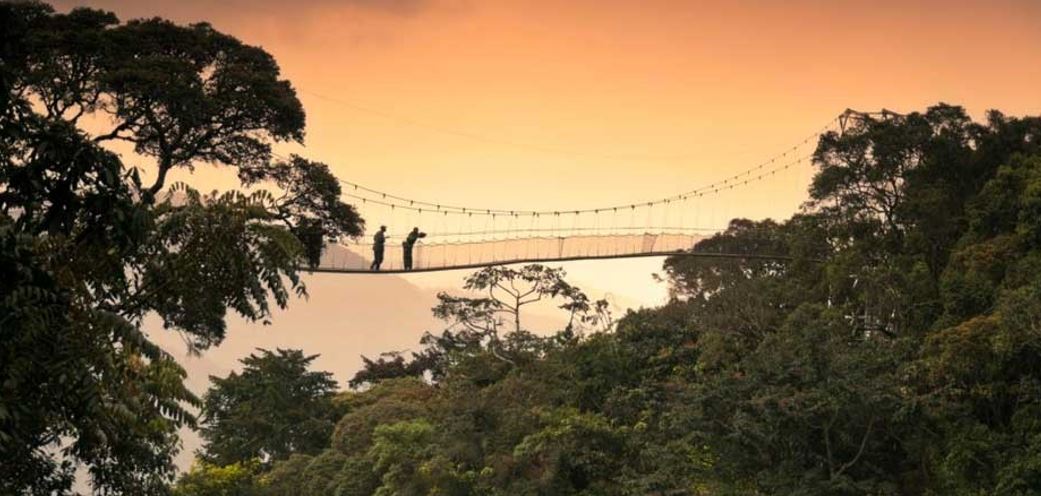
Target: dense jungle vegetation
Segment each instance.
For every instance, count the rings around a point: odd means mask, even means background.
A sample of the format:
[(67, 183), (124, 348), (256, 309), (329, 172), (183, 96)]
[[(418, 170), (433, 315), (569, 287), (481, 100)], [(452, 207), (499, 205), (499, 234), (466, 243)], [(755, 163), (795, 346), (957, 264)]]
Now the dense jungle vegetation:
[[(862, 116), (821, 137), (814, 158), (817, 172), (802, 212), (785, 221), (734, 219), (727, 230), (696, 245), (694, 251), (779, 255), (775, 260), (672, 257), (663, 266), (673, 297), (666, 305), (613, 317), (555, 269), (539, 266), (493, 267), (472, 273), (459, 294), (442, 294), (434, 311), (446, 328), (423, 336), (421, 352), (370, 359), (345, 390), (311, 364), (314, 357), (298, 350), (260, 350), (243, 360), (243, 371), (216, 379), (201, 399), (184, 388), (184, 370), (142, 332), (143, 316), (153, 314), (200, 352), (222, 341), (228, 311), (262, 322), (300, 291), (299, 262), (316, 261), (325, 240), (360, 234), (363, 225), (326, 166), (300, 157), (271, 161), (272, 142), (303, 139), (304, 111), (270, 55), (204, 25), (180, 26), (158, 19), (121, 22), (109, 13), (81, 8), (62, 15), (37, 2), (2, 2), (0, 11), (0, 495), (69, 493), (79, 463), (99, 493), (203, 495), (682, 495), (1024, 495), (1041, 493), (1041, 117), (1010, 117), (994, 110), (977, 123), (959, 106), (941, 104), (908, 115)], [(204, 194), (165, 180), (167, 171), (211, 162), (237, 171), (244, 187), (265, 186), (276, 192)], [(178, 450), (177, 428), (196, 426), (206, 440), (193, 469), (175, 480), (171, 457)], [(566, 325), (550, 335), (532, 333), (524, 319), (534, 299), (555, 302)], [(124, 141), (157, 165), (149, 180), (103, 146)], [(97, 135), (83, 130), (82, 116), (104, 118), (112, 127)]]
[[(434, 313), (446, 321), (445, 332), (425, 335), (423, 352), (370, 359), (351, 383), (355, 390), (337, 393), (327, 375), (307, 370), (308, 357), (286, 350), (249, 357), (245, 373), (216, 381), (207, 398), (206, 445), (199, 467), (180, 481), (181, 494), (205, 494), (207, 484), (232, 479), (252, 491), (270, 494), (792, 494), (1036, 494), (1041, 481), (1041, 118), (1015, 119), (991, 112), (986, 123), (974, 123), (958, 106), (938, 105), (920, 113), (854, 121), (844, 132), (824, 135), (814, 157), (819, 169), (803, 212), (784, 222), (733, 220), (728, 230), (698, 244), (694, 251), (784, 255), (791, 259), (738, 261), (672, 257), (663, 266), (675, 298), (663, 307), (629, 312), (613, 324), (599, 304), (566, 282), (561, 271), (538, 266), (484, 269), (466, 279), (467, 296), (442, 295)], [(550, 337), (537, 337), (516, 319), (530, 295), (557, 299), (569, 325)], [(296, 371), (279, 390), (310, 391), (308, 401), (263, 395), (271, 380), (283, 381), (287, 366)], [(304, 425), (325, 429), (321, 443), (315, 443), (308, 428), (297, 441), (278, 438), (269, 433)], [(292, 410), (291, 420), (268, 422)], [(273, 415), (249, 420), (259, 410)]]
[[(303, 391), (292, 384), (329, 381), (321, 372), (308, 372), (306, 357), (283, 350), (249, 358), (244, 374), (217, 380), (207, 396), (207, 444), (199, 465), (179, 482), (180, 495), (210, 494), (212, 487), (238, 485), (243, 494), (486, 494), (925, 495), (1038, 494), (1041, 484), (1041, 118), (1016, 119), (992, 111), (985, 123), (974, 123), (960, 107), (939, 104), (923, 112), (880, 119), (865, 118), (821, 139), (814, 160), (819, 169), (803, 212), (784, 222), (733, 220), (728, 230), (698, 244), (693, 250), (786, 255), (791, 260), (716, 260), (673, 256), (663, 266), (675, 297), (663, 307), (629, 312), (611, 325), (601, 307), (568, 284), (559, 271), (537, 266), (485, 269), (466, 279), (471, 298), (444, 294), (434, 312), (447, 323), (445, 332), (425, 335), (423, 352), (369, 359), (344, 393), (325, 382), (287, 424), (245, 420), (252, 412), (285, 412), (305, 402), (265, 396), (259, 390), (293, 364), (286, 389)], [(511, 290), (556, 298), (571, 324), (545, 339), (527, 332)], [(274, 438), (266, 432), (301, 425), (322, 426), (325, 436), (319, 446), (304, 432), (299, 442)]]

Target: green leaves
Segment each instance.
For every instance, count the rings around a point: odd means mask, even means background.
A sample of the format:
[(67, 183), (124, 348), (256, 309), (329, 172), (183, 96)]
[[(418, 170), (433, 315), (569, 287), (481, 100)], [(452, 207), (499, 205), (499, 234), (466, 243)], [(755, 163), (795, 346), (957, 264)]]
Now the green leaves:
[(294, 267), (302, 252), (301, 243), (287, 229), (270, 224), (270, 194), (258, 192), (248, 196), (235, 192), (203, 196), (190, 189), (175, 186), (171, 197), (156, 207), (155, 235), (144, 249), (140, 260), (146, 268), (139, 297), (141, 304), (158, 312), (167, 328), (182, 330), (192, 339), (191, 345), (201, 350), (220, 342), (224, 336), (225, 311), (232, 309), (242, 316), (254, 321), (270, 316), (269, 295), (280, 308), (287, 304), (290, 288), (302, 289)]
[(211, 378), (213, 385), (204, 397), (202, 435), (206, 442), (201, 453), (204, 460), (220, 466), (259, 458), (267, 466), (276, 461), (286, 459), (293, 454), (315, 454), (328, 445), (338, 410), (332, 403), (332, 397), (337, 385), (328, 372), (314, 372), (307, 370), (317, 355), (305, 356), (300, 350), (279, 350), (272, 352), (264, 349), (241, 360), (244, 366), (242, 373), (233, 373), (225, 378)]
[(179, 480), (173, 491), (173, 496), (252, 496), (258, 494), (259, 486), (256, 477), (259, 471), (259, 464), (255, 461), (239, 462), (223, 466), (219, 466), (200, 461), (195, 464), (188, 473), (184, 474)]
[(294, 154), (288, 161), (240, 169), (240, 176), (246, 185), (264, 181), (273, 182), (283, 193), (279, 198), (271, 198), (269, 208), (273, 217), (284, 224), (302, 244), (308, 265), (317, 266), (326, 242), (334, 242), (343, 237), (355, 237), (361, 235), (364, 222), (353, 207), (342, 202), (340, 183), (325, 164), (309, 161)]
[(1033, 247), (1028, 187), (1034, 179), (1036, 140), (1041, 118), (1010, 119), (994, 112), (986, 126), (974, 124), (959, 107), (940, 105), (923, 112), (879, 120), (866, 117), (839, 133), (823, 136), (814, 158), (820, 170), (813, 183), (809, 210), (786, 223), (734, 221), (727, 231), (695, 247), (696, 251), (772, 250), (817, 259), (812, 265), (798, 260), (774, 267), (743, 261), (712, 263), (674, 258), (665, 263), (677, 297), (686, 301), (697, 337), (695, 374), (675, 379), (684, 401), (670, 401), (666, 431), (687, 433), (687, 446), (708, 448), (710, 463), (701, 468), (715, 492), (787, 494), (979, 494), (1024, 486), (1034, 476), (1026, 442), (1036, 429), (1032, 424), (1010, 420), (1035, 409), (1039, 380), (1033, 323), (1033, 288), (1039, 258)]
[(1041, 399), (1041, 284), (1037, 271), (1041, 254), (1033, 241), (1032, 218), (1027, 212), (1031, 194), (1029, 186), (1037, 177), (1038, 159), (1018, 156), (998, 170), (970, 206), (969, 229), (960, 242), (946, 271), (941, 276), (945, 311), (926, 340), (921, 361), (927, 408), (943, 431), (933, 452), (935, 469), (944, 476), (941, 487), (953, 493), (994, 492), (1020, 494), (1037, 479), (1035, 441), (1041, 428), (1035, 421)]
[(594, 413), (582, 413), (574, 409), (558, 409), (540, 413), (542, 428), (524, 438), (514, 449), (514, 455), (536, 481), (539, 492), (554, 494), (573, 494), (583, 491), (591, 493), (609, 492), (616, 483), (615, 478), (625, 456), (624, 432), (613, 427), (608, 419)]
[[(229, 309), (250, 320), (266, 320), (294, 294), (306, 294), (296, 272), (304, 260), (316, 260), (325, 240), (360, 232), (361, 218), (339, 199), (339, 187), (326, 166), (299, 159), (280, 165), (269, 165), (272, 142), (303, 139), (304, 116), (301, 104), (269, 54), (204, 25), (180, 26), (157, 18), (120, 24), (113, 14), (85, 8), (58, 15), (45, 3), (0, 1), (0, 262), (0, 460), (0, 494), (67, 493), (76, 463), (87, 469), (96, 492), (163, 494), (173, 473), (171, 457), (179, 448), (176, 429), (195, 424), (189, 409), (200, 402), (184, 388), (184, 371), (143, 334), (142, 320), (155, 311), (169, 330), (183, 333), (193, 352), (221, 342)], [(247, 179), (250, 187), (267, 180), (288, 196), (277, 197), (269, 192), (200, 194), (181, 184), (163, 192), (170, 169), (204, 163), (271, 172)], [(115, 140), (126, 141), (156, 165), (153, 183), (142, 184), (140, 171), (99, 145)], [(112, 127), (93, 137), (77, 126), (83, 117)], [(308, 429), (324, 433), (332, 423)]]

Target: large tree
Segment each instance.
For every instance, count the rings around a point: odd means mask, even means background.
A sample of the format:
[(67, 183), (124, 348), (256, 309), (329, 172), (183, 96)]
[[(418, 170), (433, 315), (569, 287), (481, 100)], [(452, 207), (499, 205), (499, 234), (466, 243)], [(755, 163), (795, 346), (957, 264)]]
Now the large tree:
[[(298, 158), (271, 163), (272, 142), (303, 139), (304, 115), (300, 102), (270, 55), (202, 24), (180, 26), (157, 18), (120, 23), (112, 13), (84, 8), (61, 15), (39, 2), (1, 2), (0, 11), (0, 309), (0, 493), (48, 493), (69, 491), (76, 462), (84, 464), (97, 491), (143, 493), (160, 491), (172, 472), (171, 456), (178, 448), (177, 427), (195, 422), (185, 406), (199, 403), (183, 386), (184, 371), (142, 332), (143, 317), (154, 312), (169, 331), (180, 333), (198, 351), (223, 340), (228, 309), (254, 321), (270, 317), (272, 304), (284, 306), (292, 292), (304, 293), (296, 268), (316, 261), (324, 240), (360, 233), (361, 221), (353, 209), (339, 201), (339, 185), (326, 166)], [(205, 163), (233, 168), (252, 192), (199, 193), (182, 184), (170, 186), (169, 172)], [(106, 144), (130, 142), (147, 168), (128, 167)], [(273, 193), (254, 187), (273, 185)]]
[(211, 377), (212, 387), (205, 393), (201, 432), (205, 442), (201, 454), (207, 462), (222, 465), (260, 460), (266, 465), (275, 461), (287, 459), (291, 454), (315, 454), (329, 445), (329, 439), (338, 416), (332, 400), (337, 387), (329, 372), (309, 371), (310, 364), (318, 355), (305, 356), (300, 350), (278, 350), (274, 352), (262, 349), (241, 360), (243, 370), (224, 377)]
[[(547, 347), (575, 337), (583, 330), (607, 331), (613, 324), (608, 303), (605, 299), (593, 301), (583, 291), (566, 280), (566, 272), (560, 268), (551, 268), (536, 263), (521, 267), (489, 266), (466, 276), (463, 287), (467, 294), (457, 295), (441, 292), (437, 295), (438, 304), (432, 309), (434, 316), (447, 323), (447, 328), (439, 334), (426, 333), (420, 341), (426, 348), (421, 352), (412, 354), (411, 361), (399, 353), (385, 353), (375, 361), (363, 356), (364, 367), (349, 382), (353, 388), (394, 377), (419, 376), (429, 373), (435, 381), (442, 379), (452, 364), (478, 356), (482, 361), (486, 354), (498, 361), (491, 368), (503, 372), (520, 362), (529, 361), (542, 355)], [(538, 303), (555, 305), (562, 313), (567, 323), (560, 332), (549, 338), (541, 338), (526, 327), (524, 317)]]

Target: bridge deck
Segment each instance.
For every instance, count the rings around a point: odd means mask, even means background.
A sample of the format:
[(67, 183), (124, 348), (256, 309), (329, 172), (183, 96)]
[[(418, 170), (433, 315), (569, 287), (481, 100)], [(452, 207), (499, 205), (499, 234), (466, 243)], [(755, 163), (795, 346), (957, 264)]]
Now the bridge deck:
[(442, 266), (418, 267), (412, 270), (405, 270), (398, 268), (376, 271), (365, 269), (337, 267), (324, 267), (308, 268), (302, 269), (308, 272), (323, 273), (358, 274), (378, 275), (383, 274), (396, 274), (476, 269), (490, 266), (573, 261), (654, 257), (677, 256), (705, 258), (727, 259), (791, 261), (794, 257), (773, 255), (679, 251), (659, 251), (654, 252), (554, 257), (515, 259)]

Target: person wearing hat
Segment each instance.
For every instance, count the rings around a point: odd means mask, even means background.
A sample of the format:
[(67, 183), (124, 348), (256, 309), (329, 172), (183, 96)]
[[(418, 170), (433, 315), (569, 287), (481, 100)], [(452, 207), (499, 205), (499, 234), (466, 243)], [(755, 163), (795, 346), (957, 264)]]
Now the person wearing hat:
[(370, 270), (379, 271), (384, 257), (384, 252), (386, 237), (385, 233), (387, 229), (385, 225), (382, 225), (373, 238), (373, 261), (370, 266)]
[(418, 239), (426, 236), (426, 234), (419, 231), (418, 227), (414, 227), (402, 244), (403, 248), (404, 270), (412, 270), (413, 266), (413, 262), (412, 251), (414, 246)]

